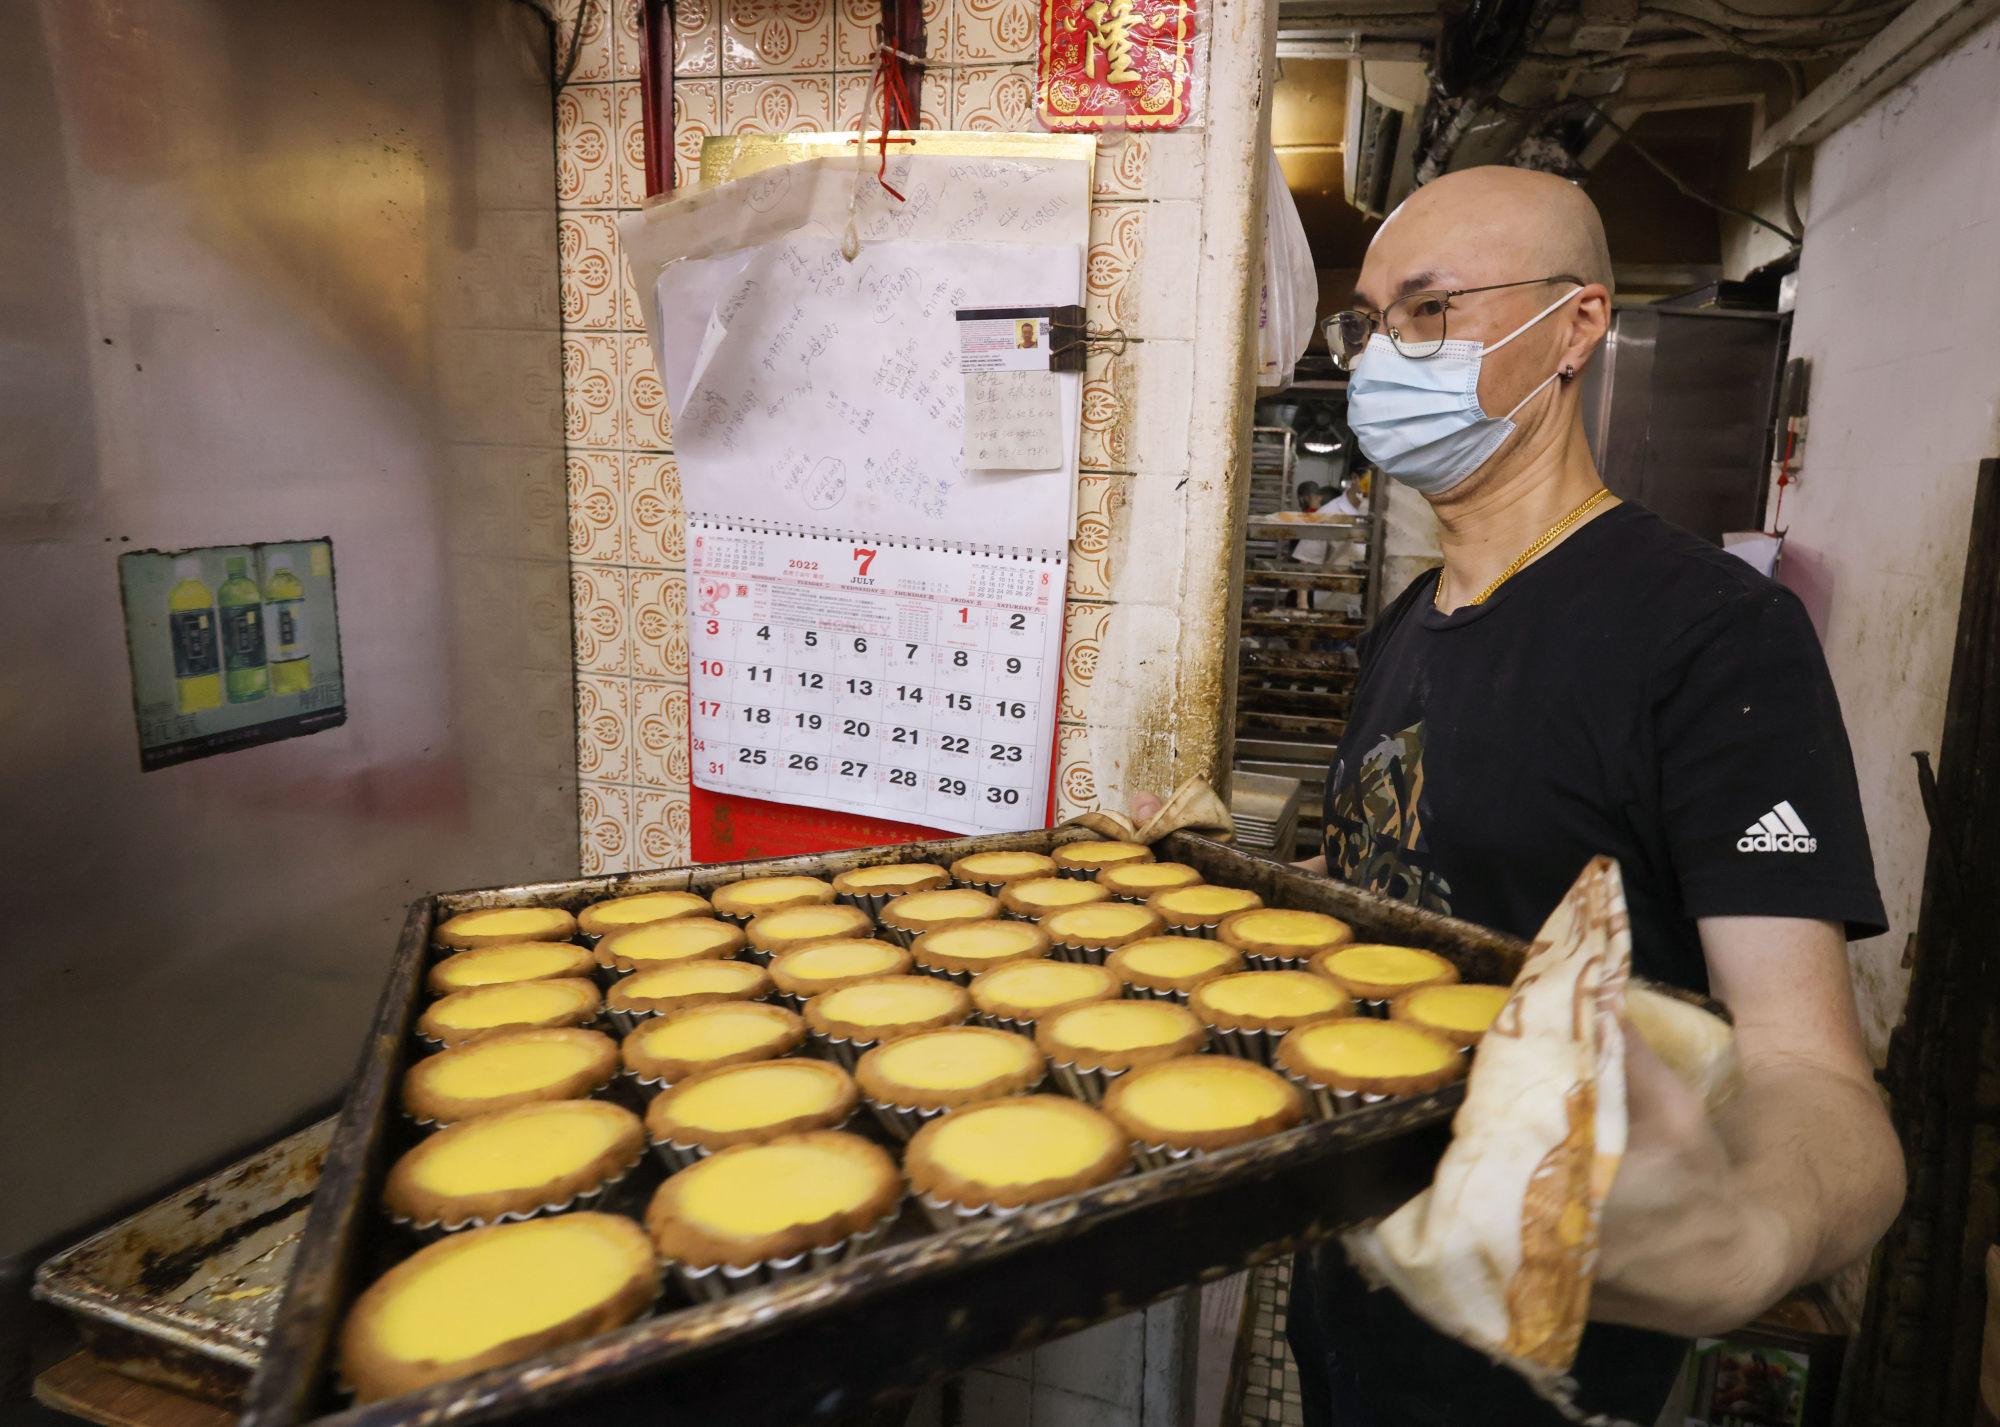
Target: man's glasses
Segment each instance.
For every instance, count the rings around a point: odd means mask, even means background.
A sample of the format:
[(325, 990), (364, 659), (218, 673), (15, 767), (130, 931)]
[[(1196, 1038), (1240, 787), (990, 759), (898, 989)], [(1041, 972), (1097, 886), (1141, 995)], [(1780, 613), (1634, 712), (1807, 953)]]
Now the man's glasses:
[(1383, 332), (1403, 355), (1417, 360), (1435, 355), (1445, 343), (1449, 313), (1456, 298), (1471, 294), (1565, 281), (1583, 287), (1582, 279), (1569, 275), (1556, 275), (1544, 278), (1465, 289), (1420, 291), (1403, 296), (1381, 311), (1363, 308), (1345, 309), (1327, 318), (1322, 330), (1337, 367), (1350, 371), (1376, 332)]

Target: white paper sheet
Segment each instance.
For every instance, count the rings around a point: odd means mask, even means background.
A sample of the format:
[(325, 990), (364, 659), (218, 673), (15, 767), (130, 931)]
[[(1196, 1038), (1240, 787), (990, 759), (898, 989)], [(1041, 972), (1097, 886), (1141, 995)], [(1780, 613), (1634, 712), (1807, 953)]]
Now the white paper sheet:
[(1004, 370), (966, 373), (963, 378), (965, 390), (963, 466), (980, 471), (1034, 471), (1057, 465), (1063, 455), (1060, 375), (1044, 370)]

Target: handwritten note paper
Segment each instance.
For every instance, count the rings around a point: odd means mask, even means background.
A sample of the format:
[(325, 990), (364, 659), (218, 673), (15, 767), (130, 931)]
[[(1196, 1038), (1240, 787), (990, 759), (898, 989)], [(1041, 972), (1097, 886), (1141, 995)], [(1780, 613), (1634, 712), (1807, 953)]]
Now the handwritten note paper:
[(969, 470), (1040, 471), (1062, 465), (1064, 455), (1058, 374), (1048, 371), (1014, 370), (965, 373), (965, 420), (963, 430), (963, 465)]

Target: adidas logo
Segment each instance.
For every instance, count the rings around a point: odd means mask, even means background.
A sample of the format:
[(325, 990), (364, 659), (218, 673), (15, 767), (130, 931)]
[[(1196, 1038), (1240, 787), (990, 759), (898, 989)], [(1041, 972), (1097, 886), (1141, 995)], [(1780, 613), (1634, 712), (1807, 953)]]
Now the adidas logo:
[(1743, 852), (1787, 852), (1810, 853), (1816, 851), (1817, 842), (1788, 801), (1779, 801), (1773, 809), (1749, 827), (1736, 843), (1737, 850)]

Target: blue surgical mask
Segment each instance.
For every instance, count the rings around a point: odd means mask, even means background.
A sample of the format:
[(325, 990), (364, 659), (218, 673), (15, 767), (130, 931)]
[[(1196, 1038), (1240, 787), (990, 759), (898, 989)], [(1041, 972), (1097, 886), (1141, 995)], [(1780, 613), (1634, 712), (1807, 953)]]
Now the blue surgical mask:
[(1560, 375), (1554, 372), (1503, 417), (1489, 416), (1479, 404), (1478, 385), (1484, 354), (1500, 349), (1579, 294), (1576, 287), (1490, 347), (1476, 340), (1447, 341), (1429, 358), (1411, 358), (1400, 352), (1385, 334), (1372, 335), (1349, 381), (1347, 420), (1368, 459), (1388, 475), (1423, 494), (1432, 496), (1450, 490), (1479, 469), (1515, 430), (1514, 415)]

